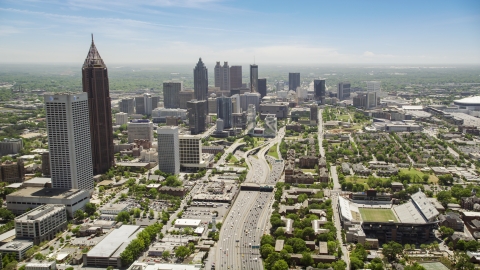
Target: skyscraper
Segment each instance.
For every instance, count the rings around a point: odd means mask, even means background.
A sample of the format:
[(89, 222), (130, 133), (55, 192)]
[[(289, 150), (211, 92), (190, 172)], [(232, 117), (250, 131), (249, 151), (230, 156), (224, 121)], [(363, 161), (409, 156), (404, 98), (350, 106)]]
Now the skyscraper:
[(252, 93), (257, 92), (258, 92), (258, 65), (254, 64), (252, 65), (250, 65), (250, 89)]
[(242, 87), (242, 66), (231, 66), (230, 69), (230, 89), (237, 89)]
[(180, 82), (164, 82), (163, 85), (164, 106), (166, 108), (179, 108), (180, 106), (180, 99), (179, 94), (182, 89), (182, 83)]
[(314, 99), (321, 102), (321, 104), (324, 104), (325, 97), (326, 91), (325, 80), (314, 80)]
[(337, 96), (339, 100), (344, 100), (349, 98), (350, 96), (350, 83), (348, 82), (342, 82), (338, 84), (338, 89)]
[(266, 96), (267, 94), (267, 79), (265, 78), (261, 78), (263, 79), (258, 79), (258, 93), (260, 93), (261, 97), (262, 98)]
[(138, 96), (140, 97), (135, 97), (135, 113), (138, 114), (145, 114), (145, 104), (144, 97), (142, 96)]
[(214, 69), (214, 86), (220, 88), (222, 84), (222, 66), (220, 65), (220, 61), (217, 61), (215, 66)]
[(127, 99), (122, 99), (120, 102), (119, 106), (120, 112), (126, 113), (129, 114), (134, 114), (135, 110), (135, 105), (134, 107), (135, 102), (133, 98), (129, 98)]
[(381, 82), (379, 81), (367, 81), (367, 91), (370, 92), (376, 92), (378, 96), (378, 93), (379, 95), (381, 88), (380, 90)]
[(195, 135), (204, 132), (206, 129), (206, 121), (207, 101), (205, 100), (192, 100), (188, 102), (187, 103), (187, 115), (189, 122), (189, 129), (192, 135)]
[(92, 148), (89, 111), (89, 101), (87, 93), (72, 94), (46, 95), (44, 97), (45, 104), (47, 129), (51, 179), (52, 187), (56, 188), (93, 190), (94, 186), (93, 177), (92, 152)]
[(84, 63), (82, 70), (82, 76), (83, 92), (88, 93), (88, 101), (90, 121), (91, 143), (91, 150), (94, 174), (102, 174), (109, 170), (114, 164), (113, 130), (112, 127), (111, 101), (109, 94), (109, 85), (107, 68), (95, 46), (92, 34), (92, 41), (90, 49)]
[(289, 73), (289, 90), (296, 91), (297, 87), (301, 86), (300, 85), (300, 73)]
[(231, 88), (230, 83), (230, 69), (228, 65), (228, 62), (224, 62), (223, 66), (220, 65), (220, 62), (217, 61), (214, 69), (214, 73), (215, 87), (219, 87), (221, 91), (222, 90), (228, 90), (228, 92)]
[(174, 174), (178, 174), (180, 170), (179, 144), (179, 136), (178, 127), (158, 127), (157, 131), (158, 139), (158, 158), (159, 170), (166, 173)]
[(230, 97), (226, 97), (222, 96), (217, 98), (217, 116), (218, 118), (223, 120), (225, 130), (232, 127), (232, 100)]
[(145, 115), (151, 115), (152, 111), (152, 98), (151, 94), (147, 93), (144, 93), (144, 101)]
[[(208, 97), (208, 71), (201, 59), (200, 57), (199, 60), (195, 68), (194, 69), (194, 95), (196, 100), (201, 101), (206, 101)], [(208, 112), (208, 104), (206, 105), (207, 110), (205, 110), (205, 114), (209, 113)]]

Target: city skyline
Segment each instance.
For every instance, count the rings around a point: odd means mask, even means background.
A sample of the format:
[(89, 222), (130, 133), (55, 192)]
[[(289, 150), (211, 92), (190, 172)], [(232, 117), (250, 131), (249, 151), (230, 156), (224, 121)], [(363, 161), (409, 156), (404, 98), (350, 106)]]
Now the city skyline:
[[(480, 50), (477, 45), (480, 41), (480, 3), (476, 1), (438, 1), (434, 4), (410, 1), (396, 3), (343, 1), (338, 3), (307, 1), (297, 4), (293, 10), (287, 2), (269, 2), (205, 0), (140, 2), (131, 3), (127, 1), (104, 1), (94, 2), (73, 0), (64, 2), (53, 1), (5, 2), (0, 5), (0, 35), (3, 39), (0, 52), (1, 63), (68, 63), (79, 62), (84, 56), (84, 49), (89, 41), (89, 35), (93, 32), (97, 41), (105, 51), (102, 56), (110, 63), (155, 63), (160, 64), (179, 63), (183, 64), (192, 63), (200, 57), (211, 63), (225, 59), (234, 64), (258, 63), (265, 64), (336, 64), (349, 63), (356, 64), (478, 64), (480, 60)], [(293, 15), (297, 19), (293, 22), (284, 18)], [(340, 10), (342, 19), (338, 17)]]

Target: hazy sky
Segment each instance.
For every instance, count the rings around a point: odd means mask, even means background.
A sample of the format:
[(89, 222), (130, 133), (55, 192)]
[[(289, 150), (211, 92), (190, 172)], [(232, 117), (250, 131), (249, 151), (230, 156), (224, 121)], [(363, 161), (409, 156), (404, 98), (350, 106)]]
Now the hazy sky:
[(0, 63), (15, 62), (83, 62), (91, 42), (90, 33), (94, 34), (95, 44), (106, 63), (156, 63), (160, 64), (177, 63), (192, 63), (192, 68), (201, 56), (210, 67), (216, 61), (227, 61), (231, 64), (252, 63), (255, 56), (256, 63), (307, 64), (362, 63), (480, 64), (480, 1), (441, 0), (431, 1), (393, 1), (375, 0), (329, 1), (313, 0), (309, 1), (223, 0), (105, 0), (0, 0)]

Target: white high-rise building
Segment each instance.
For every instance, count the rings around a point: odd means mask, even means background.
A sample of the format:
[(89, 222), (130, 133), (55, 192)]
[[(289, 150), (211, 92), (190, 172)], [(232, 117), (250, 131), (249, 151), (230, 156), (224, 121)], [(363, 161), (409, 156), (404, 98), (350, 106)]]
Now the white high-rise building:
[(49, 155), (51, 171), (51, 181), (54, 188), (93, 190), (94, 187), (89, 116), (88, 97), (87, 93), (79, 93), (75, 94), (44, 95), (46, 114), (46, 118), (48, 138)]
[(178, 127), (174, 126), (164, 126), (157, 128), (158, 142), (158, 158), (159, 170), (164, 171), (162, 172), (173, 174), (177, 174), (180, 172), (179, 141), (179, 136)]
[(147, 93), (145, 93), (144, 96), (144, 101), (145, 115), (151, 115), (152, 113), (152, 98), (151, 94)]
[(253, 134), (254, 130), (256, 127), (256, 111), (255, 106), (254, 104), (250, 104), (248, 107), (247, 114), (247, 134)]
[(120, 125), (127, 124), (128, 122), (128, 114), (123, 112), (118, 112), (120, 113), (115, 114), (115, 121), (116, 125)]
[(201, 142), (202, 136), (200, 135), (179, 135), (179, 142), (180, 162), (181, 166), (187, 168), (206, 168), (207, 164), (202, 157), (202, 140)]

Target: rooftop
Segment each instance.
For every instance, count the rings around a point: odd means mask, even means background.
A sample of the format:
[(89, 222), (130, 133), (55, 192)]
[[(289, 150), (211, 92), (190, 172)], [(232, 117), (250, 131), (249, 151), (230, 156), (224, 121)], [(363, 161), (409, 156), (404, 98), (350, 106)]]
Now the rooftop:
[(61, 199), (72, 197), (84, 193), (88, 194), (88, 191), (77, 189), (69, 189), (49, 188), (31, 187), (27, 187), (7, 195), (7, 197), (47, 197)]
[(141, 231), (140, 226), (130, 225), (124, 225), (119, 228), (114, 230), (109, 234), (99, 243), (87, 253), (87, 256), (92, 257), (110, 257), (116, 253), (120, 254), (122, 250), (118, 250), (122, 247), (123, 249), (127, 246), (122, 244), (128, 243)]
[(458, 100), (454, 100), (454, 104), (459, 105), (457, 104), (464, 105), (480, 105), (480, 96), (472, 96), (474, 97), (469, 97)]

